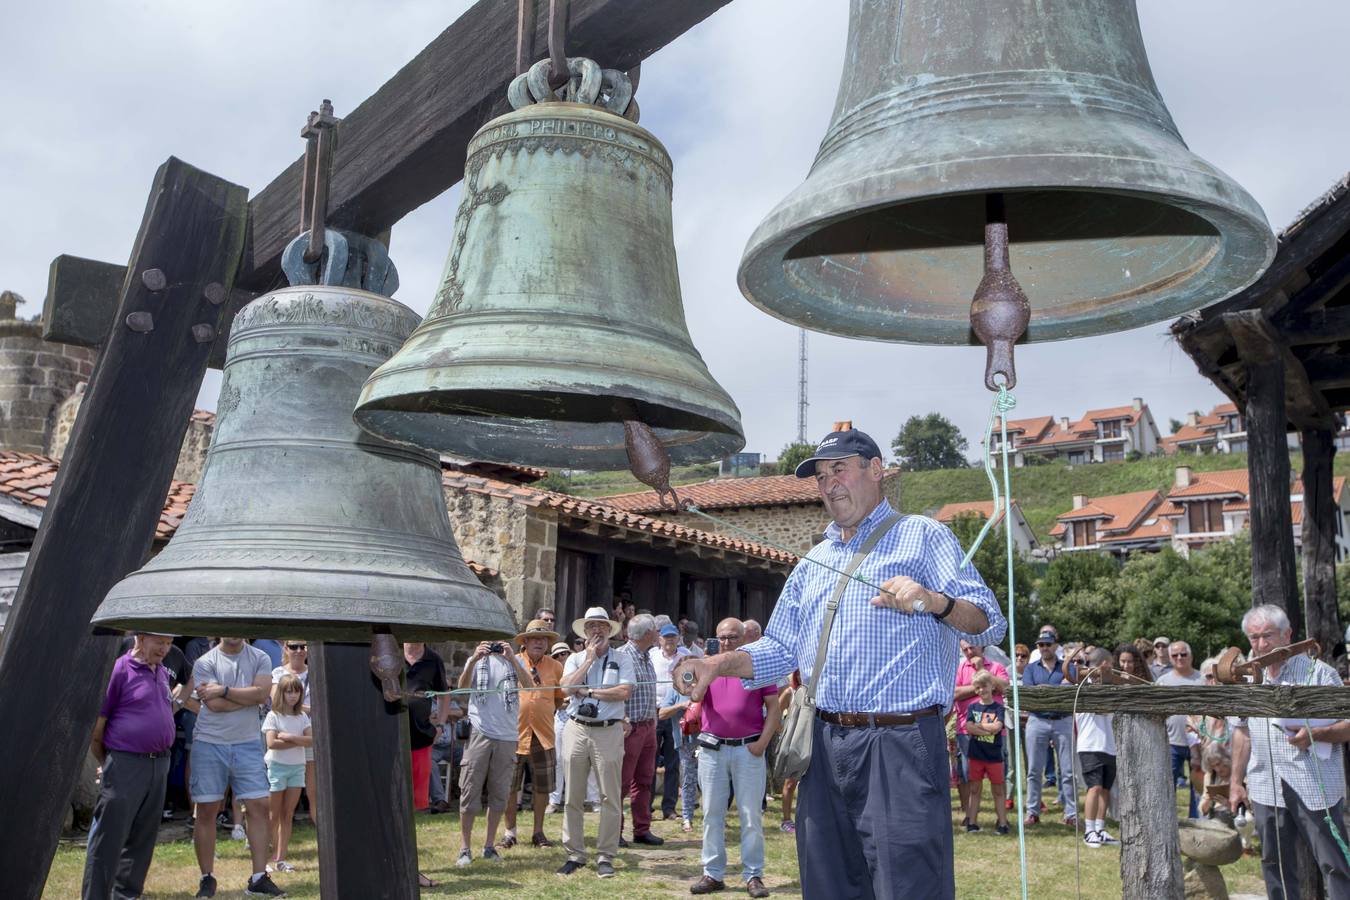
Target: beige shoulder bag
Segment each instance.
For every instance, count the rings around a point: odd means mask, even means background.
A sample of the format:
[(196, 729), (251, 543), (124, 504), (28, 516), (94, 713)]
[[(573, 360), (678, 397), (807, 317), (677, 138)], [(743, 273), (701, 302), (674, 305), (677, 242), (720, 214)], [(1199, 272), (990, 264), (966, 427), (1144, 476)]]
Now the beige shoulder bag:
[(868, 537), (846, 566), (826, 607), (812, 675), (808, 683), (794, 692), (784, 719), (783, 731), (775, 764), (775, 777), (799, 779), (806, 773), (811, 759), (816, 686), (824, 665), (831, 629), (840, 600), (852, 574), (880, 540), (901, 519), (898, 514), (883, 521)]

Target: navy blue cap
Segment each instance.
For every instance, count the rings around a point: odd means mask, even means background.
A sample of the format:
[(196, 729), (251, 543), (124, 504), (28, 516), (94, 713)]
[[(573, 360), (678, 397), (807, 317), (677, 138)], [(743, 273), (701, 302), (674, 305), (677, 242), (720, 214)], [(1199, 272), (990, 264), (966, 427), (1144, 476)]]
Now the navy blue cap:
[(814, 455), (800, 463), (796, 468), (795, 473), (797, 478), (810, 478), (815, 476), (815, 462), (822, 460), (835, 460), (859, 455), (866, 460), (882, 457), (877, 445), (869, 435), (857, 429), (848, 430), (831, 432), (820, 442)]

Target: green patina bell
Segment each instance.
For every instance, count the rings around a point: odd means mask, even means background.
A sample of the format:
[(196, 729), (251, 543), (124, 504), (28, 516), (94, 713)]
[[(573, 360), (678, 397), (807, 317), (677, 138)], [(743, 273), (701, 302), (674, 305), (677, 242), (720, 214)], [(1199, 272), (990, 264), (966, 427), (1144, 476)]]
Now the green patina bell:
[[(441, 285), (428, 315), (396, 355), (374, 373), (362, 391), (354, 416), (361, 427), (381, 437), (470, 458), (558, 467), (627, 468), (624, 421), (648, 424), (675, 464), (723, 458), (744, 444), (737, 406), (709, 373), (687, 332), (678, 280), (671, 214), (671, 160), (663, 146), (645, 128), (599, 105), (582, 84), (578, 102), (518, 100), (519, 78), (512, 98), (519, 108), (484, 125), (469, 144), (462, 198)], [(606, 71), (604, 98), (621, 112), (632, 95), (613, 100), (620, 74)], [(573, 70), (586, 75), (589, 62), (573, 60)]]
[(1167, 318), (1219, 301), (1251, 283), (1271, 261), (1276, 245), (1260, 207), (1237, 183), (1186, 148), (1153, 82), (1133, 0), (853, 0), (847, 52), (834, 117), (806, 181), (773, 210), (750, 239), (739, 272), (740, 287), (751, 302), (778, 317), (814, 330), (871, 339), (962, 344), (974, 341), (969, 315), (972, 294), (982, 279), (986, 194), (1003, 193), (1012, 271), (1031, 303), (1027, 340), (1050, 340), (1122, 330)]

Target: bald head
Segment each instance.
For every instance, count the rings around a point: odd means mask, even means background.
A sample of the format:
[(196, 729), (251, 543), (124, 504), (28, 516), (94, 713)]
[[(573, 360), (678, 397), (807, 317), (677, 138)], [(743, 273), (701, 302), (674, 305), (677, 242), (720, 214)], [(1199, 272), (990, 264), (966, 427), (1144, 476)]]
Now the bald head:
[(719, 642), (720, 651), (724, 652), (735, 648), (743, 642), (745, 629), (742, 621), (734, 617), (721, 620), (716, 627), (715, 634)]
[(747, 619), (742, 622), (743, 628), (743, 634), (742, 638), (745, 643), (751, 643), (758, 640), (762, 635), (762, 628), (756, 619)]

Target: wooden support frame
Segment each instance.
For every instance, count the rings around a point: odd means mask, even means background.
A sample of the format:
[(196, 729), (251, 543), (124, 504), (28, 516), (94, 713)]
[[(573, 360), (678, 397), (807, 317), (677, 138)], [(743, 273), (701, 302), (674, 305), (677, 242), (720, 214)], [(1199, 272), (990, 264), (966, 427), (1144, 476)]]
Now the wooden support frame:
[[(92, 635), (89, 620), (110, 588), (147, 558), (212, 345), (193, 336), (194, 325), (219, 329), (223, 307), (207, 299), (233, 284), (245, 236), (247, 190), (171, 158), (157, 171), (123, 285), (114, 327), (98, 359), (44, 514), (0, 646), (0, 754), (9, 776), (0, 781), (0, 809), (25, 812), (0, 817), (0, 897), (40, 898), (71, 792), (83, 760), (117, 644), (112, 638)], [(65, 664), (60, 678), (50, 678), (50, 653), (60, 646)]]
[(1334, 496), (1333, 459), (1336, 450), (1333, 430), (1312, 429), (1301, 432), (1303, 455), (1303, 513), (1301, 539), (1306, 637), (1317, 640), (1322, 648), (1322, 659), (1331, 663), (1345, 646), (1339, 615), (1336, 579), (1336, 526), (1339, 513)]

